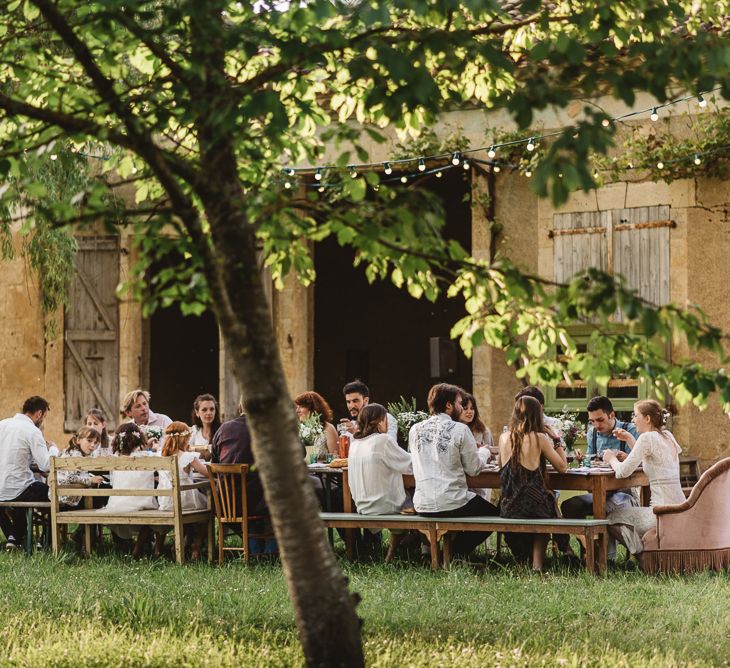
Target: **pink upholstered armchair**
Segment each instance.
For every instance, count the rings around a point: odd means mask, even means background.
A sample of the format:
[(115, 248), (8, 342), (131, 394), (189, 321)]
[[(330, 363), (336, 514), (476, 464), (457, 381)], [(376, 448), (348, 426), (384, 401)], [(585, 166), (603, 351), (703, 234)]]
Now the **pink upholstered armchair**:
[(708, 569), (722, 570), (730, 567), (730, 458), (725, 458), (708, 469), (701, 477), (683, 504), (653, 507), (657, 522), (656, 527), (647, 532), (643, 537), (644, 550), (640, 556), (642, 570), (648, 573), (667, 573), (690, 572)]

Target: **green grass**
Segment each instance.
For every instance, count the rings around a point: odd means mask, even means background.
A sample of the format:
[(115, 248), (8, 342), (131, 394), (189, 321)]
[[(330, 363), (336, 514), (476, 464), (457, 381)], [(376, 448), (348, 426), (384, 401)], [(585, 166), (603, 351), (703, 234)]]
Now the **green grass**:
[[(353, 588), (363, 596), (358, 612), (364, 620), (364, 641), (368, 666), (708, 666), (727, 665), (730, 658), (730, 576), (709, 574), (680, 578), (653, 578), (636, 572), (614, 571), (601, 580), (556, 569), (541, 577), (512, 566), (490, 565), (479, 571), (464, 566), (434, 574), (421, 565), (343, 565)], [(199, 564), (180, 568), (168, 562), (134, 561), (112, 556), (83, 559), (66, 554), (59, 561), (42, 554), (31, 557), (0, 554), (0, 611), (1, 665), (26, 666), (301, 666), (301, 655), (280, 567), (262, 564), (246, 568), (238, 561), (221, 568)]]

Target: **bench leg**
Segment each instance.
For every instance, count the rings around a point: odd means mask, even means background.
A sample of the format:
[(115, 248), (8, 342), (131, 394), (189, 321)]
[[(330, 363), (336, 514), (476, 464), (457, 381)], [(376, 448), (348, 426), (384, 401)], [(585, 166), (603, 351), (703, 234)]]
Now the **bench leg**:
[(448, 532), (443, 535), (443, 568), (448, 569), (450, 564), (452, 535)]
[(587, 528), (584, 535), (586, 544), (586, 568), (591, 575), (595, 574), (595, 545), (592, 532)]
[(25, 550), (28, 555), (32, 554), (34, 545), (33, 534), (33, 509), (29, 507), (26, 510), (26, 537), (25, 539), (26, 543)]
[(92, 525), (86, 524), (84, 527), (84, 545), (87, 556), (90, 556), (92, 552)]
[(208, 563), (212, 565), (214, 557), (213, 554), (214, 546), (213, 546), (215, 538), (214, 525), (215, 519), (211, 516), (208, 520), (208, 526), (207, 524), (208, 534)]
[(608, 535), (606, 530), (597, 533), (598, 549), (598, 573), (602, 575), (606, 573), (607, 567), (607, 541)]
[(438, 570), (439, 564), (439, 555), (438, 538), (437, 533), (435, 527), (429, 529), (428, 534), (430, 544), (431, 558), (431, 567), (434, 571)]
[(52, 551), (53, 555), (57, 557), (59, 553), (59, 527), (52, 517), (51, 526), (51, 535)]
[(176, 561), (178, 565), (182, 565), (184, 562), (184, 530), (183, 532), (182, 527), (179, 523), (174, 526), (175, 533), (174, 537), (175, 543), (175, 551)]

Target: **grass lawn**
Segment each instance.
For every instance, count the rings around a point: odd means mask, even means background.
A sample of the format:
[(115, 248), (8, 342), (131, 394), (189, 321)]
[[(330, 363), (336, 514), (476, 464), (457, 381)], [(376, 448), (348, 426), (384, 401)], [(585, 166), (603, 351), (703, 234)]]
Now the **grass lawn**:
[[(492, 564), (479, 570), (464, 566), (436, 574), (419, 565), (359, 565), (342, 562), (352, 586), (364, 597), (358, 611), (364, 620), (364, 641), (368, 666), (706, 666), (730, 664), (730, 574), (707, 574), (683, 578), (657, 578), (619, 569), (601, 580), (557, 568), (540, 577), (511, 566)], [(221, 568), (198, 564), (180, 568), (169, 562), (134, 561), (114, 556), (80, 558), (66, 554), (58, 561), (47, 555), (0, 554), (2, 666), (297, 666), (302, 660), (280, 567), (262, 564), (246, 568), (238, 561)]]

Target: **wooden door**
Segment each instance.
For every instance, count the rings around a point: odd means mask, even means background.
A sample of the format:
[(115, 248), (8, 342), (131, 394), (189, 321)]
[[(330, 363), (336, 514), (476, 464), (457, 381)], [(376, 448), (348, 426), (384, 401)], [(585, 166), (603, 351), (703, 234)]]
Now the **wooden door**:
[(65, 315), (64, 353), (65, 431), (77, 430), (90, 407), (98, 407), (105, 413), (111, 429), (117, 423), (119, 398), (119, 312), (116, 291), (119, 280), (119, 237), (105, 236), (101, 237), (79, 237), (79, 247), (76, 259), (76, 271), (70, 291), (69, 306)]

